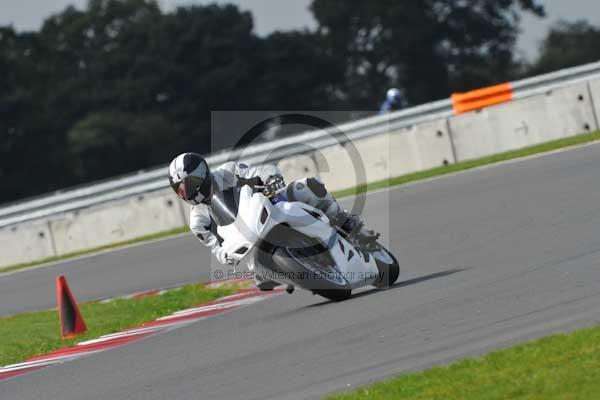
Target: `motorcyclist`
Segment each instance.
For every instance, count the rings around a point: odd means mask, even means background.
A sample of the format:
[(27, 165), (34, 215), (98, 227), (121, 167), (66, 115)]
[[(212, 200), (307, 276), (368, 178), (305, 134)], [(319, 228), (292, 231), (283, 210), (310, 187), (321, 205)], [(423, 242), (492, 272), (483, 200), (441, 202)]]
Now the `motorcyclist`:
[(400, 90), (396, 88), (390, 88), (386, 93), (386, 99), (382, 104), (380, 108), (380, 114), (382, 114), (396, 110), (400, 110), (403, 106), (403, 102), (402, 95)]
[[(216, 193), (229, 188), (246, 184), (253, 186), (262, 185), (273, 177), (279, 177), (283, 180), (279, 171), (274, 165), (265, 165), (258, 167), (251, 167), (243, 163), (228, 162), (211, 171), (205, 160), (197, 153), (184, 153), (174, 158), (169, 167), (169, 181), (171, 186), (180, 198), (192, 205), (190, 216), (190, 228), (193, 233), (202, 243), (211, 248), (212, 253), (221, 264), (232, 264), (233, 260), (229, 256), (221, 247), (222, 239), (218, 234), (216, 224), (212, 220), (208, 210), (212, 194)], [(376, 240), (378, 235), (365, 229), (359, 217), (343, 210), (319, 180), (315, 178), (305, 178), (291, 183), (286, 186), (286, 195), (290, 201), (300, 201), (323, 211), (333, 224), (350, 233), (354, 233), (364, 242)]]

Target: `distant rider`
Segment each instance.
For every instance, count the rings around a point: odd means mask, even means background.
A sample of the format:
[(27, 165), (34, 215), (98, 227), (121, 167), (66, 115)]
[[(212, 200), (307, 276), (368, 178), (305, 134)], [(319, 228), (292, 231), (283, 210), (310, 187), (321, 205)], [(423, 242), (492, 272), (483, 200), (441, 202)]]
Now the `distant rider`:
[(395, 88), (391, 88), (387, 91), (385, 100), (382, 104), (380, 108), (380, 114), (382, 114), (393, 111), (400, 110), (403, 106), (403, 101), (401, 93), (399, 89)]
[[(180, 198), (192, 205), (190, 216), (190, 228), (193, 233), (202, 243), (211, 248), (212, 253), (221, 264), (233, 264), (233, 260), (229, 256), (221, 247), (223, 240), (217, 233), (217, 226), (211, 218), (208, 209), (212, 195), (232, 187), (247, 185), (254, 186), (262, 186), (266, 182), (275, 179), (283, 185), (283, 178), (276, 166), (268, 165), (254, 168), (242, 163), (228, 162), (211, 171), (205, 160), (197, 153), (185, 153), (176, 157), (171, 163), (169, 169), (169, 181), (171, 186)], [(286, 195), (289, 201), (300, 201), (323, 211), (333, 224), (350, 233), (356, 234), (359, 239), (366, 242), (376, 240), (377, 235), (363, 228), (363, 224), (358, 216), (349, 213), (341, 208), (337, 202), (327, 191), (323, 184), (317, 178), (305, 178), (298, 181), (292, 182), (286, 186)]]

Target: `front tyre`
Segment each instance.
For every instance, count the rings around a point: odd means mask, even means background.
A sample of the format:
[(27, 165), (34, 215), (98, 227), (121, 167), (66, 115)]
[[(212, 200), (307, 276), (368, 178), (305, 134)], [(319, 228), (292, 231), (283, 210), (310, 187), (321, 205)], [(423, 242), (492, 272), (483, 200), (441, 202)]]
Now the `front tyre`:
[[(311, 264), (312, 268), (318, 268), (322, 267), (325, 261), (318, 252), (314, 252), (306, 242), (305, 247), (301, 245), (295, 251), (285, 247), (281, 247), (275, 250), (273, 257), (273, 261), (281, 268), (287, 271), (308, 271), (305, 264)], [(320, 289), (309, 289), (314, 293), (324, 297), (332, 301), (337, 302), (346, 300), (351, 297), (351, 289), (318, 288)], [(305, 253), (299, 258), (299, 252)], [(298, 285), (303, 286), (301, 282), (297, 282)], [(313, 281), (312, 284), (318, 284), (318, 282)], [(295, 244), (305, 243), (297, 242)]]
[(399, 276), (400, 270), (398, 262), (394, 255), (382, 246), (379, 250), (370, 253), (370, 255), (375, 258), (379, 276), (377, 280), (372, 284), (378, 288), (388, 288), (396, 282)]

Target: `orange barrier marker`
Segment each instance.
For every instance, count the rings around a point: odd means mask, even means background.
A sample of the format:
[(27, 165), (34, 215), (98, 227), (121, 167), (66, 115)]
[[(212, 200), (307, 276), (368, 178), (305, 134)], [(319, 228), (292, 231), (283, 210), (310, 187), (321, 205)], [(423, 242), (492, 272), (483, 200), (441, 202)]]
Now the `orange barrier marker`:
[(61, 335), (63, 339), (70, 339), (86, 331), (87, 327), (79, 310), (75, 299), (70, 290), (66, 281), (65, 277), (61, 275), (56, 277), (56, 292), (59, 317), (61, 328)]
[(451, 96), (455, 113), (457, 115), (467, 112), (477, 110), (494, 105), (511, 101), (513, 98), (513, 91), (510, 82), (502, 84), (479, 89), (464, 93), (456, 93)]

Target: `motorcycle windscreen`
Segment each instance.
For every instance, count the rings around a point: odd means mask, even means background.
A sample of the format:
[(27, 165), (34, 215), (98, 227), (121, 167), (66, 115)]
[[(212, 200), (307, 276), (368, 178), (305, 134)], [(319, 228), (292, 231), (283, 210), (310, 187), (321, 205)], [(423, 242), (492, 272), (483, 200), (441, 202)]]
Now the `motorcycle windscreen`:
[(226, 226), (234, 223), (237, 217), (239, 208), (239, 195), (240, 191), (238, 187), (234, 187), (214, 194), (211, 199), (209, 209), (209, 213), (218, 226)]

